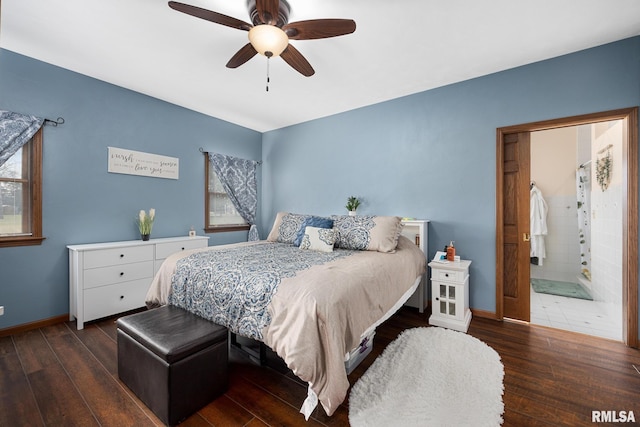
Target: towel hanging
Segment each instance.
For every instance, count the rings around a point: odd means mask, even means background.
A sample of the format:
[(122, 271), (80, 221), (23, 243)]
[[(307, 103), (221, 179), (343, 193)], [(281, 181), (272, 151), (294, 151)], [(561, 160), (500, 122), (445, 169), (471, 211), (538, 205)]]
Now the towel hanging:
[(548, 211), (548, 207), (544, 199), (540, 190), (533, 184), (530, 194), (530, 258), (538, 257), (538, 265), (543, 265), (543, 260), (546, 256), (545, 241), (545, 237), (547, 234), (547, 225), (546, 220)]

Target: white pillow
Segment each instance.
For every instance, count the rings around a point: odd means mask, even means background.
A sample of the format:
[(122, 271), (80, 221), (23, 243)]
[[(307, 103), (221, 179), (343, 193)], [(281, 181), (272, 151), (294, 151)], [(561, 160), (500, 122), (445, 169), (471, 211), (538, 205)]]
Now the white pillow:
[(300, 249), (305, 250), (314, 250), (324, 252), (332, 252), (336, 238), (336, 231), (333, 229), (320, 228), (309, 226), (305, 227), (305, 232), (300, 245)]

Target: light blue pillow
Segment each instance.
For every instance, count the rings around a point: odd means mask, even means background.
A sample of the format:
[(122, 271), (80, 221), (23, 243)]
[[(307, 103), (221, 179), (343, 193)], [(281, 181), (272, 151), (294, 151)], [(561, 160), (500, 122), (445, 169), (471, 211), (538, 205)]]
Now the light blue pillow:
[(294, 245), (299, 247), (302, 240), (305, 234), (305, 230), (307, 226), (326, 229), (330, 229), (333, 228), (334, 221), (332, 219), (314, 216), (305, 219), (301, 225), (299, 230), (293, 243)]

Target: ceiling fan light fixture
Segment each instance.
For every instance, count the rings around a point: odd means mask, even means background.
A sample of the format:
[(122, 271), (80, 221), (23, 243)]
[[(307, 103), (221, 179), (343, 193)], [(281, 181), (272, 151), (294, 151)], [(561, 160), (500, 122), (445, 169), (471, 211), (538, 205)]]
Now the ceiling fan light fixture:
[(274, 25), (265, 24), (255, 26), (249, 30), (248, 38), (251, 44), (258, 53), (268, 57), (277, 57), (287, 48), (289, 41), (288, 37), (284, 31)]
[(309, 40), (330, 38), (353, 33), (356, 28), (356, 22), (350, 19), (315, 19), (299, 21), (292, 23), (288, 22), (290, 8), (286, 0), (246, 0), (252, 24), (243, 21), (217, 12), (174, 1), (169, 1), (169, 7), (179, 12), (186, 14), (221, 25), (248, 32), (249, 42), (237, 51), (225, 65), (229, 68), (236, 68), (244, 64), (259, 53), (267, 58), (281, 56), (286, 63), (301, 74), (307, 77), (311, 76), (316, 72), (306, 59), (293, 45), (289, 44), (289, 40)]

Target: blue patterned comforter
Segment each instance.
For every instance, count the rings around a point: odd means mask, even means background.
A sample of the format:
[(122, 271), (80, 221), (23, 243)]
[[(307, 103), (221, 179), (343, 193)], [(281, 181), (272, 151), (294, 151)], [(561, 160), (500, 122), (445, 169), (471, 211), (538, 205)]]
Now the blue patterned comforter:
[(276, 292), (282, 279), (292, 277), (302, 270), (352, 255), (354, 251), (342, 250), (326, 253), (299, 249), (295, 246), (265, 242), (261, 242), (254, 245), (234, 247), (195, 253), (178, 261), (171, 283), (172, 290), (169, 299), (169, 303), (197, 314), (218, 324), (227, 326), (230, 330), (243, 336), (263, 341), (262, 331), (272, 320), (267, 308)]

